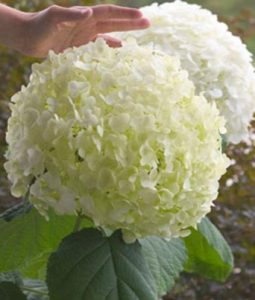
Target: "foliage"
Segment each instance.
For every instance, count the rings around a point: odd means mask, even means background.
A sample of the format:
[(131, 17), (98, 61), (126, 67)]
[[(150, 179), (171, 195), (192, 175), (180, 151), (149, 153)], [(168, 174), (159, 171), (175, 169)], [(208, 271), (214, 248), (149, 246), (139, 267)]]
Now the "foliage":
[[(203, 252), (203, 259), (210, 264), (210, 268), (202, 269), (195, 266), (202, 266), (196, 263), (197, 257), (193, 254), (192, 242), (177, 240), (171, 240), (167, 242), (159, 238), (151, 237), (132, 244), (127, 244), (123, 242), (120, 231), (115, 232), (108, 238), (96, 229), (83, 229), (66, 237), (61, 243), (58, 249), (49, 258), (47, 281), (51, 297), (55, 299), (72, 299), (80, 300), (85, 299), (123, 299), (133, 299), (134, 295), (139, 299), (150, 299), (155, 300), (172, 288), (175, 280), (183, 269), (187, 259), (186, 251), (190, 255), (188, 262), (192, 261), (193, 270), (220, 281), (227, 276), (231, 267), (231, 256), (226, 258), (229, 253), (224, 239), (216, 229), (207, 221), (203, 221), (200, 230), (206, 237), (207, 241), (202, 247), (207, 247), (208, 253)], [(55, 249), (60, 239), (72, 231), (73, 217), (58, 217), (54, 214), (51, 215), (51, 221), (47, 222), (34, 210), (16, 218), (9, 223), (3, 221), (0, 225), (0, 239), (6, 241), (0, 252), (0, 271), (4, 272), (18, 269), (23, 276), (45, 279), (45, 270), (48, 257)], [(18, 275), (14, 273), (7, 276), (3, 274), (1, 277), (4, 282), (8, 281), (17, 283), (24, 289)], [(220, 253), (216, 260), (215, 255), (210, 257), (210, 253)], [(222, 272), (214, 272), (218, 267), (222, 267)], [(4, 292), (9, 287), (12, 293), (12, 286), (4, 286)], [(86, 222), (80, 226), (92, 226)], [(227, 263), (229, 264), (227, 270), (224, 269)]]
[[(123, 242), (120, 231), (116, 231), (111, 237), (104, 237), (102, 233), (96, 229), (84, 229), (65, 238), (56, 252), (52, 254), (49, 260), (47, 279), (50, 297), (56, 300), (84, 300), (88, 299), (93, 300), (102, 300), (107, 299), (116, 300), (121, 299), (129, 300), (142, 299), (153, 300), (157, 299), (156, 289), (154, 281), (142, 254), (141, 247), (137, 241), (129, 245)], [(65, 257), (69, 257), (68, 261)]]
[(0, 298), (3, 300), (26, 300), (26, 297), (19, 288), (18, 286), (11, 282), (1, 282), (0, 285)]
[(75, 217), (71, 217), (67, 216), (63, 217), (59, 217), (52, 213), (50, 215), (51, 219), (50, 223), (34, 209), (31, 211), (20, 216), (9, 222), (0, 220), (0, 233), (1, 241), (5, 241), (0, 248), (0, 272), (5, 272), (18, 269), (23, 276), (34, 278), (40, 278), (44, 279), (46, 263), (49, 255), (57, 246), (63, 237), (71, 231), (74, 224)]
[(188, 254), (188, 259), (185, 266), (186, 271), (190, 272), (194, 272), (206, 277), (224, 282), (229, 275), (232, 271), (233, 265), (233, 257), (230, 248), (217, 229), (207, 218), (204, 218), (198, 226), (197, 230), (192, 230), (192, 234), (185, 238), (185, 243)]
[(157, 237), (151, 237), (139, 241), (142, 246), (142, 251), (153, 277), (156, 284), (158, 295), (163, 296), (174, 287), (175, 281), (179, 276), (180, 272), (184, 270), (184, 265), (187, 259), (187, 251), (183, 240), (175, 238), (168, 241), (161, 239)]

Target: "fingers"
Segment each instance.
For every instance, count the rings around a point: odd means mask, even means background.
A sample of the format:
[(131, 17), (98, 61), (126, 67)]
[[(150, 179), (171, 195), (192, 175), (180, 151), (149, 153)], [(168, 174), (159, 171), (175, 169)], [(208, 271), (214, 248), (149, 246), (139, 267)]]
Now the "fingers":
[(93, 13), (92, 9), (88, 7), (79, 8), (75, 7), (68, 8), (55, 5), (51, 5), (47, 10), (47, 14), (54, 20), (58, 22), (70, 22), (79, 21), (86, 18), (90, 17)]
[(121, 40), (118, 39), (108, 35), (104, 34), (99, 34), (95, 37), (94, 41), (98, 38), (103, 38), (106, 42), (108, 45), (109, 46), (113, 48), (117, 48), (122, 46), (122, 44)]
[(100, 5), (92, 7), (93, 13), (93, 15), (97, 21), (103, 20), (111, 18), (124, 19), (135, 19), (140, 18), (142, 17), (142, 13), (137, 9), (112, 5)]
[(150, 25), (150, 23), (148, 19), (144, 18), (139, 18), (141, 19), (129, 20), (120, 20), (116, 19), (111, 20), (101, 21), (97, 23), (97, 32), (100, 33), (104, 33), (118, 31), (126, 31), (131, 30), (144, 29), (149, 27)]

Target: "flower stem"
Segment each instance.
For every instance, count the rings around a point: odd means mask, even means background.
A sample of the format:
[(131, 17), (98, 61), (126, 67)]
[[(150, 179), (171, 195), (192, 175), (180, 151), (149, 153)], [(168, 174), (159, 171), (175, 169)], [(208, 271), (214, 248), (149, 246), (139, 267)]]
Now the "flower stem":
[(24, 291), (26, 291), (37, 294), (48, 296), (48, 293), (47, 292), (38, 290), (31, 288), (23, 286), (21, 286), (21, 289)]
[(79, 214), (78, 214), (74, 225), (73, 232), (77, 232), (79, 229), (81, 224), (82, 218), (83, 217)]

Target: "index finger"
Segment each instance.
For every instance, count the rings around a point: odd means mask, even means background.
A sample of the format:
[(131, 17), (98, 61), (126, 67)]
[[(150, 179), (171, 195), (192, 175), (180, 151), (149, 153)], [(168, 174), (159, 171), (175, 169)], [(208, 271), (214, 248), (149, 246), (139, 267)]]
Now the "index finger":
[(140, 18), (136, 20), (115, 19), (114, 21), (113, 19), (101, 21), (97, 23), (97, 33), (103, 33), (125, 31), (133, 30), (144, 29), (148, 28), (150, 25), (149, 20), (145, 18)]
[(95, 19), (100, 21), (103, 20), (111, 18), (122, 19), (134, 19), (141, 18), (142, 14), (138, 9), (125, 7), (114, 5), (98, 5), (91, 7), (94, 15)]

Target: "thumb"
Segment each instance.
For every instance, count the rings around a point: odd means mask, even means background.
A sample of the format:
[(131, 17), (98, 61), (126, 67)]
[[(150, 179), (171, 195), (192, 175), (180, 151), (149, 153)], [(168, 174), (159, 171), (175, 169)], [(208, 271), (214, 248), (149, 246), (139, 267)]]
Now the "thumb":
[(87, 7), (72, 7), (68, 8), (55, 5), (48, 7), (48, 13), (51, 18), (55, 21), (60, 22), (70, 22), (79, 21), (83, 19), (85, 19), (91, 16), (93, 12), (91, 8)]

